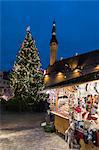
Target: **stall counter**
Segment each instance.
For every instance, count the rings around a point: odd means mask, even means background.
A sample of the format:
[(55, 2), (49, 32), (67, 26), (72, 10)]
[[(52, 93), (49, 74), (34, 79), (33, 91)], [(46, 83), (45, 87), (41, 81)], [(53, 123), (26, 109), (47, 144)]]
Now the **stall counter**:
[(53, 111), (50, 112), (55, 115), (54, 123), (56, 131), (56, 132), (63, 133), (61, 134), (65, 135), (65, 131), (68, 129), (69, 125), (69, 119), (66, 117)]

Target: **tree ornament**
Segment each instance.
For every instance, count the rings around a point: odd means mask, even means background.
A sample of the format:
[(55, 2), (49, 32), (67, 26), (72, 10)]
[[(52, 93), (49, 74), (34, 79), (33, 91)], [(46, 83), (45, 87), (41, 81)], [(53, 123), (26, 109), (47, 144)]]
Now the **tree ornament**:
[(26, 30), (28, 32), (30, 32), (30, 26), (28, 26)]

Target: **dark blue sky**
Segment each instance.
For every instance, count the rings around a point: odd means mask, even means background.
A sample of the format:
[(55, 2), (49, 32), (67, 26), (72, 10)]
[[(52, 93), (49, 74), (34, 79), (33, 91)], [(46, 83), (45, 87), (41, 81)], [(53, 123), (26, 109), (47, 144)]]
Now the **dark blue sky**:
[(1, 44), (0, 48), (1, 54), (1, 66), (0, 70), (10, 70), (13, 65), (16, 55), (19, 50), (19, 48), (24, 39), (26, 33), (25, 31), (27, 26), (30, 25), (32, 34), (34, 38), (36, 41), (36, 45), (39, 51), (41, 60), (42, 66), (44, 69), (48, 66), (49, 62), (50, 49), (49, 48), (49, 42), (51, 38), (52, 23), (54, 18), (55, 18), (56, 22), (57, 32), (57, 37), (59, 44), (58, 52), (57, 56), (58, 60), (61, 57), (65, 58), (68, 57), (75, 55), (76, 52), (80, 54), (90, 51), (94, 50), (99, 49), (99, 1), (66, 1), (68, 0), (60, 1), (38, 1), (30, 0), (13, 1), (7, 0), (9, 1), (2, 1), (1, 18)]

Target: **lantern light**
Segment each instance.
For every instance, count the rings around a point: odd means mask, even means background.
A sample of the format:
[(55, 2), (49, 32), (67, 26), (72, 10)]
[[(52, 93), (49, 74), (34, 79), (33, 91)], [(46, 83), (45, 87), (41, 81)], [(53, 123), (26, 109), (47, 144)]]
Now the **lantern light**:
[(99, 70), (99, 63), (95, 68), (98, 70)]
[(46, 77), (48, 77), (47, 73), (45, 76)]
[(78, 73), (82, 75), (84, 74), (82, 73), (81, 69), (76, 68), (74, 71), (74, 73)]
[(64, 78), (67, 78), (65, 74)]
[(80, 72), (80, 69), (75, 69), (74, 72), (76, 73)]
[(62, 72), (58, 72), (58, 75), (62, 75)]

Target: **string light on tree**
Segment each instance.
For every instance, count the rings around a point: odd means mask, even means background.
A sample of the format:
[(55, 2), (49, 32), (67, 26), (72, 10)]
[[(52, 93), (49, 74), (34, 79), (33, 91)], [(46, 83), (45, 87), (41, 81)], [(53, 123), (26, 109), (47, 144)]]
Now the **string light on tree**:
[[(26, 30), (26, 35), (25, 39), (22, 44), (18, 54), (16, 57), (16, 60), (14, 64), (13, 70), (10, 75), (10, 82), (11, 86), (13, 89), (15, 97), (18, 97), (19, 100), (24, 101), (26, 102), (31, 101), (35, 102), (40, 101), (42, 100), (41, 94), (37, 92), (41, 90), (44, 86), (43, 81), (43, 72), (41, 66), (38, 50), (36, 47), (35, 42), (32, 37), (30, 30), (30, 26), (28, 26)], [(43, 97), (43, 100), (45, 99), (45, 94)]]

